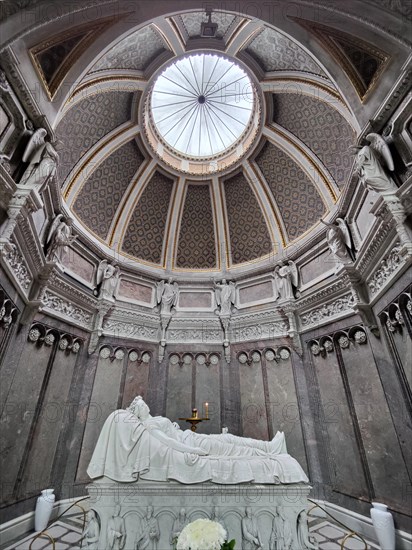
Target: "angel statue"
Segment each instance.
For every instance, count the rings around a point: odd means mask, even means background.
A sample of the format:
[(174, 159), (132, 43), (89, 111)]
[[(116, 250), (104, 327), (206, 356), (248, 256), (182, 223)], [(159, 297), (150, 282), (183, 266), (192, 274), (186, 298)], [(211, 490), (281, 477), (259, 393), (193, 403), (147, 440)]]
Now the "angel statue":
[(217, 304), (220, 308), (219, 313), (221, 315), (230, 315), (232, 311), (232, 307), (235, 303), (235, 282), (227, 282), (224, 278), (219, 285), (214, 279), (215, 298)]
[(118, 286), (119, 278), (120, 271), (118, 265), (117, 267), (115, 263), (109, 264), (107, 260), (102, 260), (99, 265), (97, 270), (96, 277), (96, 288), (94, 293), (100, 297), (106, 299), (112, 299), (114, 296)]
[(275, 301), (279, 298), (283, 300), (293, 300), (297, 297), (296, 294), (299, 283), (299, 275), (297, 267), (293, 261), (289, 260), (286, 265), (281, 262), (276, 265), (273, 275), (275, 287)]
[(378, 133), (370, 133), (366, 136), (366, 140), (371, 144), (360, 147), (353, 147), (356, 152), (355, 168), (360, 177), (361, 183), (368, 189), (380, 193), (388, 194), (396, 192), (398, 188), (392, 179), (387, 174), (385, 170), (385, 166), (390, 172), (394, 172), (394, 162), (389, 147), (383, 138)]
[(29, 163), (19, 183), (22, 185), (37, 186), (40, 192), (47, 181), (55, 176), (57, 170), (58, 154), (50, 142), (45, 141), (47, 132), (44, 128), (40, 128), (33, 133), (27, 145), (22, 158), (23, 162)]
[(354, 251), (348, 226), (343, 218), (337, 218), (334, 224), (327, 223), (322, 220), (322, 223), (328, 227), (326, 235), (326, 239), (331, 252), (338, 262), (345, 264), (351, 263), (355, 259), (354, 255)]
[(168, 282), (160, 281), (156, 286), (156, 294), (157, 304), (161, 303), (161, 307), (160, 314), (171, 314), (172, 307), (175, 307), (178, 301), (179, 292), (179, 288), (177, 282), (173, 283), (173, 279), (169, 278)]
[(72, 235), (72, 219), (67, 217), (64, 222), (62, 214), (59, 214), (53, 222), (48, 234), (46, 243), (48, 248), (46, 258), (51, 261), (61, 261), (62, 252), (67, 250), (67, 246), (71, 244), (77, 237)]

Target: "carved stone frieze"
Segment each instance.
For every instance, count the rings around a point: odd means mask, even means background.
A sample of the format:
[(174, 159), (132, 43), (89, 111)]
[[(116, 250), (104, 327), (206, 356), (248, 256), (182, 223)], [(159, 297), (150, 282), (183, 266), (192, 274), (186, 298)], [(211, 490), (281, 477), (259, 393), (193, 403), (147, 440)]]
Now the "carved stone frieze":
[(33, 279), (25, 261), (23, 257), (19, 252), (18, 247), (14, 243), (10, 243), (8, 250), (5, 255), (5, 259), (12, 272), (16, 278), (23, 290), (27, 291), (29, 288)]
[(128, 337), (157, 342), (158, 340), (158, 328), (150, 327), (140, 324), (133, 323), (125, 321), (121, 321), (113, 319), (107, 319), (103, 324), (103, 332), (106, 334), (114, 335), (118, 337)]
[(71, 302), (64, 299), (59, 296), (54, 294), (48, 290), (46, 290), (42, 298), (43, 305), (42, 309), (47, 309), (67, 320), (72, 322), (75, 321), (85, 327), (90, 328), (92, 318), (92, 314), (82, 308), (75, 305)]
[(364, 275), (367, 270), (372, 263), (376, 260), (377, 255), (382, 248), (384, 241), (388, 238), (388, 234), (391, 229), (393, 224), (388, 222), (384, 222), (379, 228), (376, 232), (374, 236), (366, 250), (357, 265), (357, 269), (360, 275)]
[(288, 323), (284, 321), (277, 321), (279, 322), (265, 323), (259, 323), (254, 325), (250, 325), (242, 327), (236, 326), (232, 328), (232, 341), (235, 342), (264, 339), (283, 336), (287, 335)]
[(378, 268), (373, 272), (372, 277), (368, 280), (367, 284), (373, 297), (376, 293), (378, 293), (385, 284), (404, 262), (404, 258), (401, 253), (401, 247), (398, 241), (390, 252), (379, 264)]
[(306, 328), (310, 326), (315, 325), (335, 317), (344, 312), (351, 309), (354, 304), (354, 299), (351, 293), (339, 298), (307, 312), (301, 315), (300, 318), (302, 327)]
[(335, 282), (334, 282), (322, 289), (306, 297), (302, 298), (298, 301), (297, 308), (301, 311), (305, 309), (314, 304), (323, 303), (334, 295), (348, 289), (348, 281), (341, 279)]
[(61, 274), (57, 271), (53, 271), (50, 277), (49, 282), (50, 286), (53, 290), (57, 291), (61, 294), (66, 298), (70, 299), (74, 299), (80, 303), (86, 308), (95, 309), (97, 308), (98, 300), (86, 292), (81, 290), (77, 288), (73, 285), (65, 281)]
[(212, 330), (205, 328), (198, 328), (196, 329), (172, 329), (168, 330), (167, 335), (167, 340), (170, 342), (199, 342), (222, 343), (222, 330)]

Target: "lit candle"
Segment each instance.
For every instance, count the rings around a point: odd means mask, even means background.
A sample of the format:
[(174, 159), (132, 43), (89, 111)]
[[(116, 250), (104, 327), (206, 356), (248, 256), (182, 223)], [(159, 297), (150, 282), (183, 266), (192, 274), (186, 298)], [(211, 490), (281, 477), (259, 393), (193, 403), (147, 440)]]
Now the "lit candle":
[(205, 404), (205, 418), (207, 418), (208, 420), (209, 416), (209, 404), (207, 401)]

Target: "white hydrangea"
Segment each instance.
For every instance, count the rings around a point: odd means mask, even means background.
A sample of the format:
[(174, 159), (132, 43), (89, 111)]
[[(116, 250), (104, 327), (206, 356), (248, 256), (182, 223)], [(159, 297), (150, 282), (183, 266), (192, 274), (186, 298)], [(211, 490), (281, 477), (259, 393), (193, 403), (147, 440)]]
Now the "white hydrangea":
[(176, 550), (219, 550), (224, 543), (227, 537), (226, 531), (220, 523), (206, 519), (197, 519), (186, 526), (178, 536)]

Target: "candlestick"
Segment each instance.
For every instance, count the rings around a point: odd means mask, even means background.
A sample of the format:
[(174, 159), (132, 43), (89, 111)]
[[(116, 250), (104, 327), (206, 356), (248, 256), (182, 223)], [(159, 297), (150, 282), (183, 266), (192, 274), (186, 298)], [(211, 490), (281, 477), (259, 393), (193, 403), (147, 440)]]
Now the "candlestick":
[(192, 418), (198, 418), (198, 410), (195, 408), (193, 408), (192, 411)]

